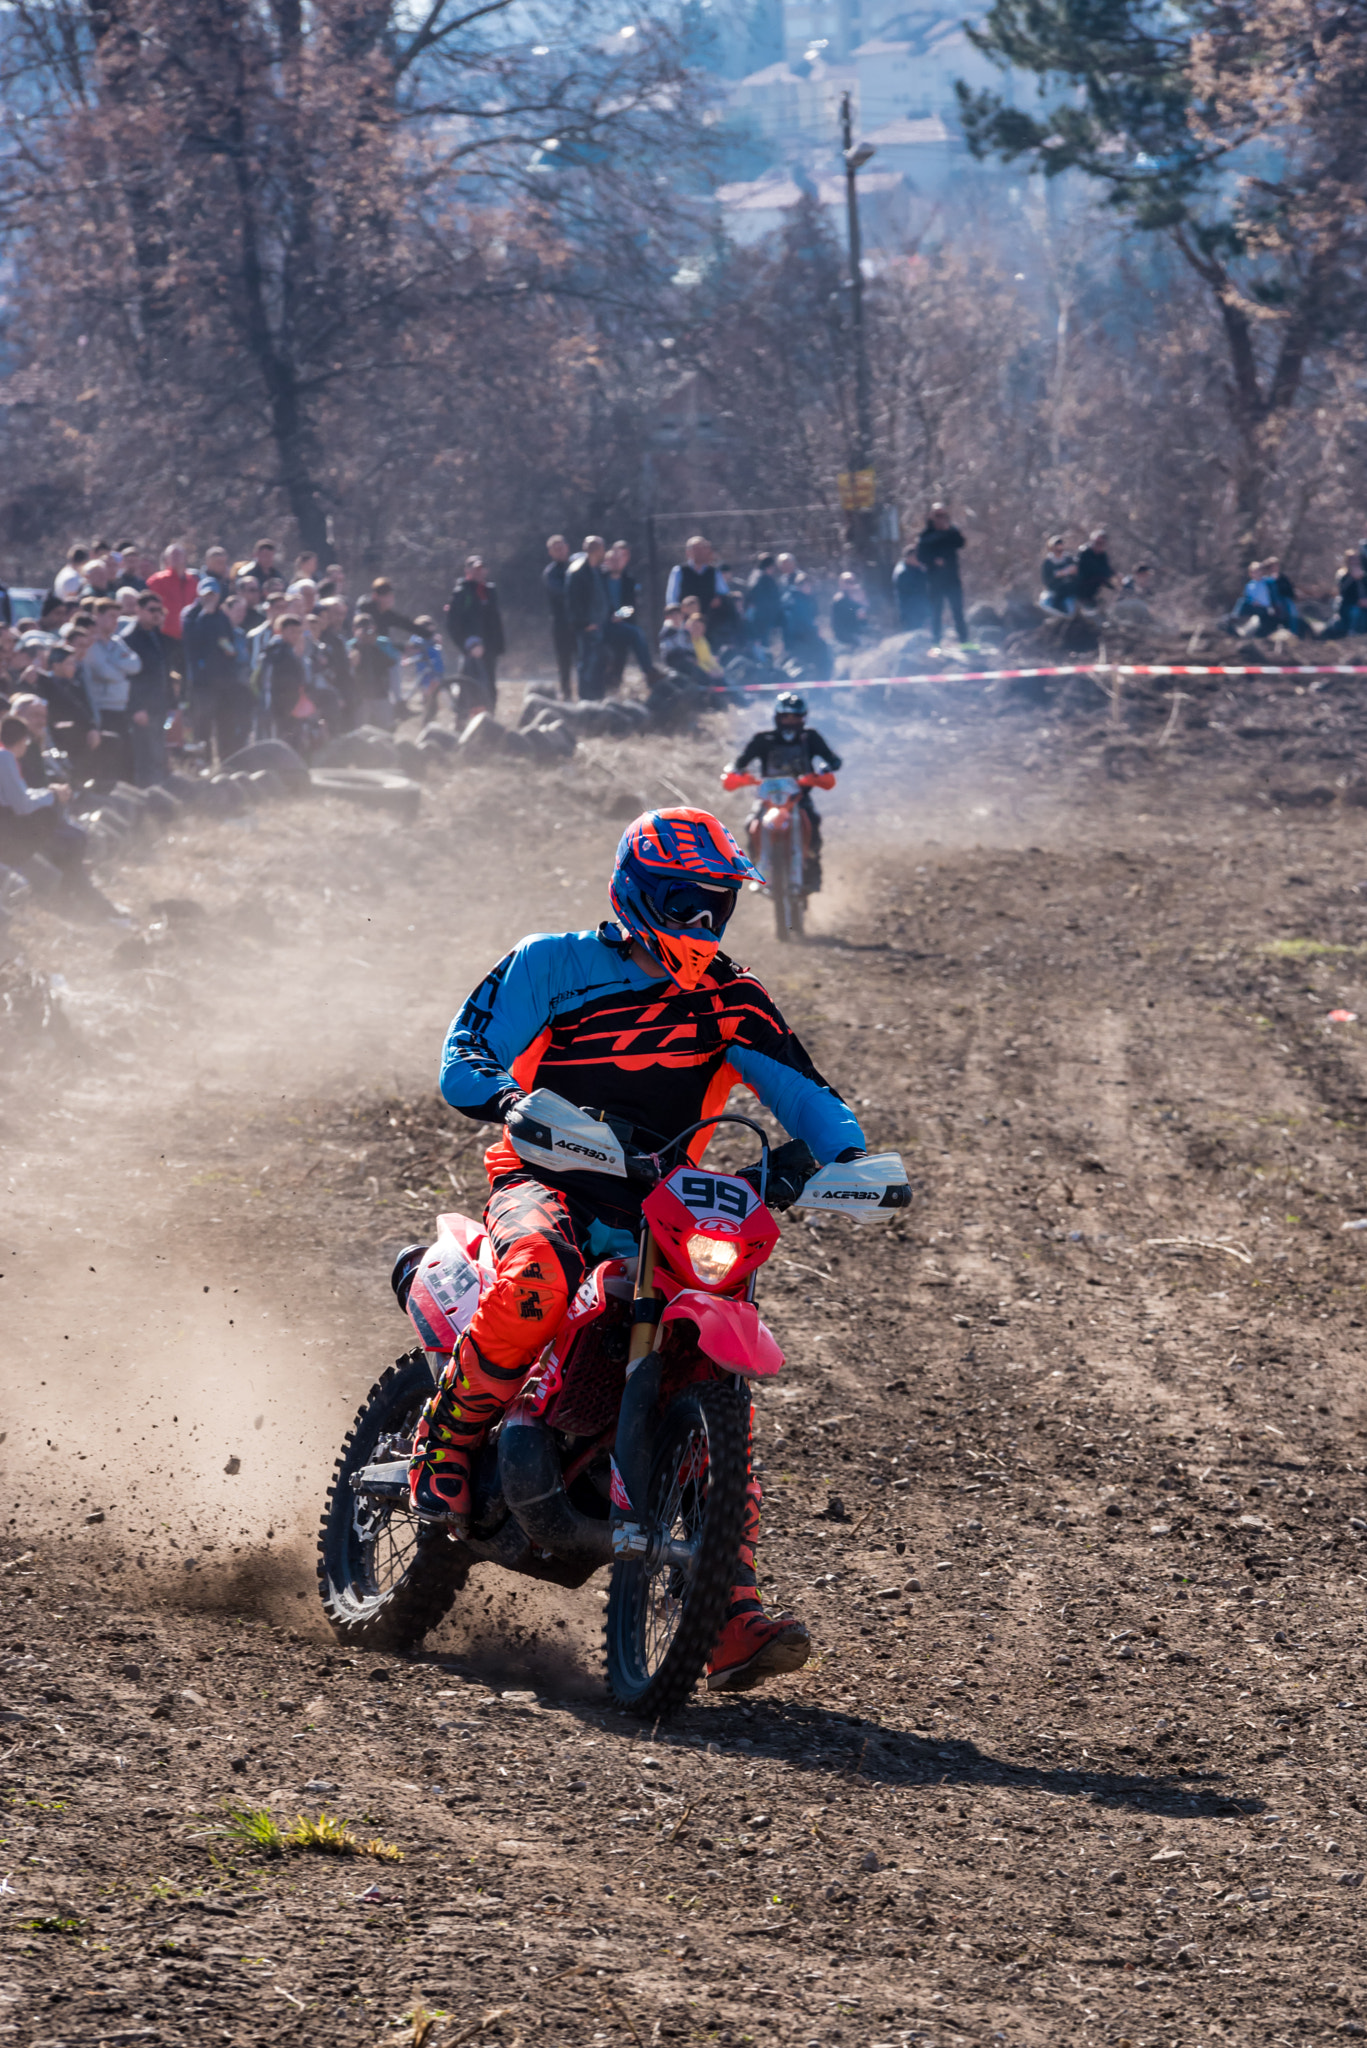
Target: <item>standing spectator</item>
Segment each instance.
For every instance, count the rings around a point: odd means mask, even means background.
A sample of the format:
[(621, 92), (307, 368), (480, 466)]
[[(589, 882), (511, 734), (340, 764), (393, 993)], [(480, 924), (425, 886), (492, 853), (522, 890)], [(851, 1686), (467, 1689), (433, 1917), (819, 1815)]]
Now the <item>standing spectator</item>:
[(693, 535), (686, 544), (685, 561), (671, 568), (666, 589), (666, 604), (680, 604), (689, 596), (697, 598), (702, 616), (710, 634), (725, 606), (726, 596), (725, 582), (714, 563), (711, 545), (702, 535)]
[(386, 638), (398, 649), (410, 639), (416, 628), (416, 622), (398, 610), (394, 604), (393, 587), (388, 578), (376, 578), (371, 587), (369, 609), (375, 621), (377, 633), (381, 638)]
[[(339, 596), (321, 601), (319, 608), (319, 627), (316, 638), (317, 660), (341, 706), (342, 730), (350, 729), (357, 721), (355, 680), (345, 636), (347, 605)], [(414, 623), (420, 629), (423, 622), (419, 620)]]
[(774, 635), (782, 631), (782, 590), (776, 574), (775, 556), (767, 553), (760, 557), (747, 587), (745, 603), (745, 621), (752, 640), (767, 650), (770, 646)]
[(68, 756), (76, 783), (81, 784), (94, 774), (101, 742), (100, 727), (77, 667), (76, 650), (70, 643), (60, 641), (45, 650), (45, 665), (38, 670), (32, 686), (48, 705), (48, 721), (54, 744)]
[(333, 585), (333, 594), (345, 600), (347, 595), (347, 580), (345, 568), (339, 563), (326, 564), (325, 579)]
[(131, 681), (140, 668), (139, 656), (116, 632), (121, 619), (116, 601), (101, 597), (94, 605), (94, 631), (82, 660), (83, 679), (102, 734), (101, 772), (108, 770), (114, 780), (131, 773), (132, 763), (128, 713)]
[(1086, 546), (1078, 553), (1076, 569), (1076, 593), (1079, 605), (1085, 611), (1095, 610), (1102, 589), (1114, 586), (1114, 574), (1107, 551), (1108, 536), (1105, 528), (1093, 531)]
[(390, 700), (398, 655), (388, 640), (377, 635), (373, 614), (358, 608), (354, 620), (354, 636), (349, 650), (355, 683), (355, 693), (362, 705), (368, 700)]
[(790, 587), (800, 572), (795, 555), (790, 552), (780, 552), (777, 558), (776, 570), (781, 592)]
[(606, 547), (601, 535), (586, 536), (582, 552), (571, 559), (566, 582), (566, 599), (570, 623), (575, 633), (578, 676), (578, 696), (583, 703), (602, 699), (606, 685), (606, 653), (605, 630), (611, 612), (606, 578), (602, 568)]
[(630, 545), (624, 540), (619, 540), (605, 554), (603, 568), (607, 586), (610, 615), (604, 631), (613, 688), (620, 682), (628, 657), (634, 657), (647, 688), (656, 680), (657, 673), (639, 617), (639, 590), (630, 565)]
[(120, 583), (115, 593), (115, 600), (121, 619), (136, 618), (138, 600), (140, 593), (136, 586)]
[(317, 580), (318, 572), (318, 556), (316, 551), (305, 549), (296, 555), (293, 569), (289, 580), (291, 585), (307, 581), (312, 582)]
[(495, 707), (494, 691), (484, 659), (483, 644), (477, 635), (471, 635), (463, 648), (457, 672), (457, 696), (456, 713), (458, 726), (462, 729), (480, 712), (494, 713)]
[(307, 716), (306, 674), (302, 653), (304, 633), (303, 621), (297, 614), (287, 611), (281, 614), (267, 643), (260, 671), (263, 714), (274, 736), (291, 743), (297, 738), (301, 712)]
[(0, 582), (0, 627), (10, 627), (13, 623), (13, 609), (8, 589)]
[(860, 645), (867, 638), (868, 618), (866, 602), (857, 579), (852, 572), (846, 571), (840, 574), (838, 591), (833, 600), (831, 610), (831, 626), (836, 643), (849, 651)]
[(965, 544), (965, 536), (951, 523), (947, 506), (942, 501), (931, 504), (928, 522), (917, 541), (917, 556), (926, 572), (931, 636), (937, 644), (941, 639), (943, 611), (948, 604), (960, 645), (968, 645), (964, 615), (958, 556)]
[(139, 596), (135, 620), (120, 627), (120, 635), (139, 661), (139, 668), (130, 685), (128, 708), (134, 783), (141, 789), (164, 781), (168, 772), (165, 725), (174, 701), (167, 639), (162, 630), (164, 607), (156, 592), (145, 591)]
[(262, 538), (255, 545), (252, 558), (247, 571), (257, 577), (260, 588), (264, 591), (268, 581), (279, 574), (277, 564), (278, 546), (271, 538)]
[(565, 592), (570, 550), (563, 535), (554, 534), (545, 542), (549, 559), (541, 573), (550, 613), (552, 639), (558, 671), (561, 697), (568, 702), (572, 696), (571, 679), (575, 648), (575, 636), (569, 621)]
[(195, 606), (185, 615), (183, 636), (188, 667), (191, 717), (196, 739), (212, 748), (216, 744), (220, 764), (247, 743), (252, 721), (251, 693), (239, 668), (239, 654), (245, 666), (246, 641), (239, 652), (233, 621), (225, 607), (216, 579), (207, 578), (201, 587)]
[(905, 632), (924, 630), (929, 623), (930, 611), (927, 574), (918, 557), (916, 543), (905, 547), (902, 560), (893, 576), (893, 589), (898, 611), (899, 627)]
[(254, 573), (247, 569), (234, 578), (236, 592), (244, 597), (245, 605), (243, 628), (250, 635), (264, 622), (265, 614), (261, 604), (261, 587)]
[(140, 592), (145, 588), (145, 576), (139, 566), (141, 551), (137, 543), (129, 538), (119, 543), (115, 552), (119, 563), (118, 582), (120, 587), (128, 586)]
[(218, 583), (221, 594), (226, 601), (232, 587), (232, 569), (228, 551), (222, 546), (216, 544), (206, 549), (199, 580), (211, 579)]
[(176, 543), (163, 550), (162, 569), (147, 579), (148, 588), (156, 590), (164, 605), (164, 631), (170, 639), (180, 642), (182, 635), (182, 615), (194, 602), (198, 586), (198, 577), (187, 569), (187, 553), (183, 544)]
[(495, 584), (488, 582), (486, 564), (481, 556), (473, 554), (466, 558), (464, 575), (455, 585), (446, 610), (447, 629), (457, 648), (463, 650), (470, 637), (478, 637), (483, 644), (483, 657), (491, 688), (496, 694), (498, 661), (505, 650), (505, 637)]
[(1042, 609), (1063, 616), (1071, 616), (1077, 607), (1077, 561), (1066, 549), (1064, 536), (1056, 535), (1050, 538), (1041, 568), (1042, 587), (1039, 602)]
[(84, 574), (85, 580), (83, 599), (103, 597), (111, 594), (113, 583), (113, 568), (107, 553), (93, 553), (85, 564)]

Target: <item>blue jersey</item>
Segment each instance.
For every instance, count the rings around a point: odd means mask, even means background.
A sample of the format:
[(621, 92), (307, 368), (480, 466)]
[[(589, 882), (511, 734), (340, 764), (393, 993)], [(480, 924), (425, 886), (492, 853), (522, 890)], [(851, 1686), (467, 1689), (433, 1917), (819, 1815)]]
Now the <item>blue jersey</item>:
[[(639, 1143), (655, 1148), (700, 1119), (721, 1113), (734, 1085), (745, 1084), (793, 1137), (804, 1139), (822, 1164), (866, 1143), (857, 1119), (817, 1070), (758, 979), (720, 954), (694, 990), (686, 990), (645, 972), (629, 958), (630, 946), (610, 924), (593, 931), (529, 936), (497, 965), (464, 1004), (449, 1030), (439, 1081), (446, 1102), (477, 1120), (497, 1120), (507, 1091), (546, 1087), (582, 1107), (621, 1118), (636, 1128)], [(491, 1176), (523, 1169), (505, 1138), (487, 1156)], [(699, 1159), (712, 1133), (704, 1130), (688, 1142), (689, 1158)], [(566, 1185), (591, 1200), (590, 1176), (576, 1175)], [(621, 1206), (620, 1182), (595, 1189)]]

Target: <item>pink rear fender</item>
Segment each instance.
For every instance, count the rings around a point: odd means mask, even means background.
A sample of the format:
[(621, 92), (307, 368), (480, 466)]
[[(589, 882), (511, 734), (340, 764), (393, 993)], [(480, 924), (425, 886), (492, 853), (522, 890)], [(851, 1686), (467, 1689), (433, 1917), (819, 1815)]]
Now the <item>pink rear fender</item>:
[(683, 1290), (674, 1296), (660, 1317), (662, 1326), (674, 1320), (687, 1319), (697, 1324), (699, 1347), (711, 1359), (726, 1370), (749, 1377), (775, 1376), (784, 1365), (784, 1356), (775, 1339), (763, 1323), (754, 1304), (745, 1301), (715, 1297), (699, 1290)]

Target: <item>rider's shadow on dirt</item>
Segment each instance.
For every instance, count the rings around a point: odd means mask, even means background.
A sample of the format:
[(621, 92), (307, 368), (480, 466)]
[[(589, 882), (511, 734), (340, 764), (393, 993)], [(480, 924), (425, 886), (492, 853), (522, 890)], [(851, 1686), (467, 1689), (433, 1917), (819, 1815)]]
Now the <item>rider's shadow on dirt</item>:
[(1264, 1799), (1227, 1788), (1226, 1774), (1214, 1769), (1192, 1770), (1184, 1777), (1063, 1766), (1049, 1767), (1015, 1763), (992, 1755), (968, 1741), (925, 1736), (858, 1723), (834, 1724), (820, 1709), (806, 1709), (796, 1703), (754, 1701), (745, 1711), (744, 1733), (726, 1714), (710, 1714), (707, 1735), (724, 1751), (785, 1762), (798, 1772), (809, 1771), (855, 1783), (999, 1786), (1186, 1819), (1258, 1815), (1268, 1809)]

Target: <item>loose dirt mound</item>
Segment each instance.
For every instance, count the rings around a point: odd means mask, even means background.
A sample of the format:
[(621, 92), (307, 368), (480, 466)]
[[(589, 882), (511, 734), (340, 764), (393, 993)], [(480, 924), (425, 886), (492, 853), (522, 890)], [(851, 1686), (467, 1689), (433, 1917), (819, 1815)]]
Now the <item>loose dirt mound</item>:
[[(440, 1207), (479, 1200), (478, 1135), (435, 1103), (430, 1080), (449, 1011), (498, 949), (525, 929), (596, 920), (610, 824), (557, 784), (533, 835), (454, 787), (418, 829), (265, 813), (249, 834), (205, 822), (124, 882), (132, 904), (193, 899), (130, 969), (110, 963), (116, 940), (78, 935), (64, 956), (72, 1047), (43, 1052), (5, 1104), (9, 1535), (1, 1549), (9, 1876), (0, 1993), (18, 2040), (414, 2041), (401, 2013), (440, 2008), (432, 2042), (826, 2042), (1320, 2039), (1366, 2026), (1350, 1926), (1367, 1858), (1360, 1807), (1364, 1408), (1361, 1139), (1367, 1065), (1350, 1011), (1367, 1017), (1364, 818), (1333, 794), (1352, 777), (1357, 737), (1339, 696), (1216, 694), (1125, 782), (1107, 777), (1108, 714), (1061, 745), (1047, 714), (842, 724), (849, 768), (830, 810), (828, 874), (808, 948), (776, 949), (749, 904), (739, 934), (822, 1067), (911, 1166), (917, 1206), (887, 1230), (790, 1223), (762, 1294), (790, 1365), (759, 1411), (768, 1591), (810, 1620), (818, 1652), (802, 1675), (736, 1703), (700, 1696), (678, 1722), (641, 1730), (607, 1710), (598, 1671), (599, 1586), (565, 1598), (477, 1572), (449, 1627), (410, 1663), (339, 1654), (314, 1617), (307, 1542), (334, 1444), (368, 1378), (407, 1341), (384, 1286), (388, 1256)], [(229, 1802), (291, 1822), (325, 1808), (406, 1860), (253, 1850), (215, 1832)], [(654, 772), (705, 798), (716, 759), (618, 753), (644, 796)], [(1328, 805), (1286, 809), (1261, 789), (1327, 782)], [(270, 935), (254, 936), (242, 906), (266, 902)]]

